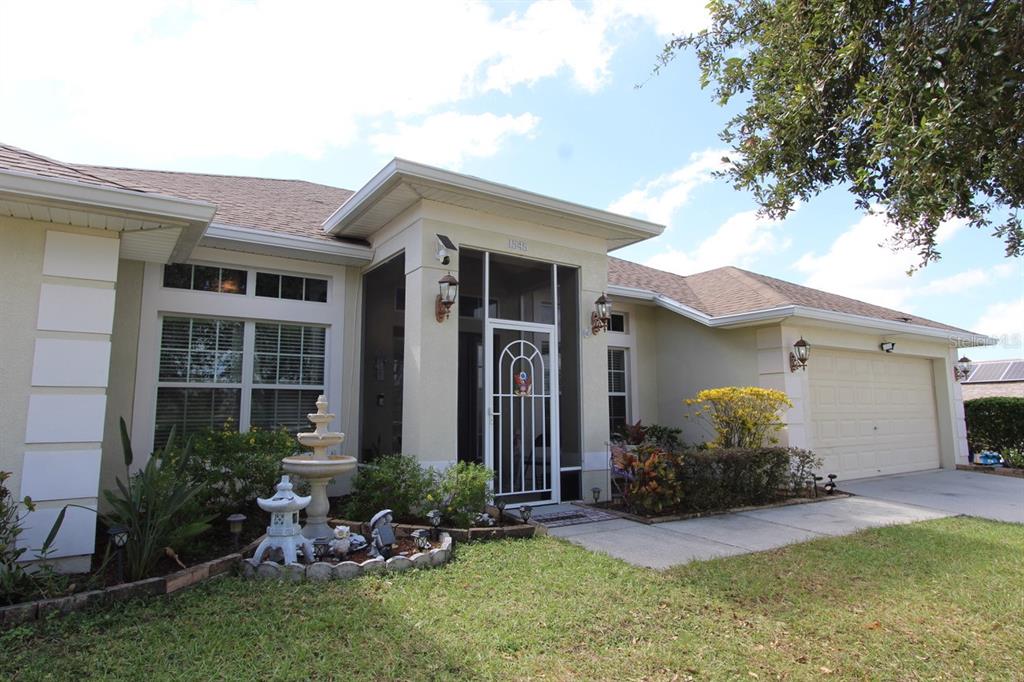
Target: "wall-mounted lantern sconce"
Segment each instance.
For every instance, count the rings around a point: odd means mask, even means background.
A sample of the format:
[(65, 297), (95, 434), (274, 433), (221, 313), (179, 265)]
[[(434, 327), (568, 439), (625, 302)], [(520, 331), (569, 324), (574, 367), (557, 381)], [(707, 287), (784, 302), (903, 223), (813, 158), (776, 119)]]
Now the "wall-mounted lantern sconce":
[(611, 306), (611, 301), (607, 295), (603, 293), (595, 302), (595, 309), (591, 317), (592, 333), (595, 335), (608, 328), (610, 322)]
[(959, 382), (965, 381), (970, 375), (973, 368), (972, 362), (968, 357), (964, 356), (959, 359), (954, 368), (954, 377)]
[(880, 343), (880, 349), (887, 353), (892, 353), (895, 348), (895, 342), (888, 341)]
[(810, 346), (802, 337), (792, 346), (794, 350), (790, 352), (790, 363), (791, 373), (799, 369), (805, 370), (809, 356)]
[(451, 308), (457, 299), (459, 282), (450, 272), (439, 279), (439, 293), (436, 299), (436, 319), (440, 324), (449, 318)]

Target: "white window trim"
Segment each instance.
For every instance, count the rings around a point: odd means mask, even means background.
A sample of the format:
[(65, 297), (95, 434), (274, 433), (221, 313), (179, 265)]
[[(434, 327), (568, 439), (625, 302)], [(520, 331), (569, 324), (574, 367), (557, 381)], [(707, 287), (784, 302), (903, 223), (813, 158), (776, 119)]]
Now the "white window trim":
[[(137, 453), (152, 453), (154, 439), (162, 320), (164, 316), (207, 317), (255, 322), (261, 321), (322, 326), (326, 327), (324, 387), (332, 412), (338, 415), (329, 428), (340, 429), (340, 416), (346, 413), (342, 400), (341, 387), (345, 310), (345, 268), (315, 263), (301, 264), (308, 276), (328, 279), (328, 303), (255, 297), (255, 272), (260, 271), (297, 272), (295, 263), (267, 256), (256, 256), (226, 252), (200, 253), (206, 249), (197, 249), (197, 258), (188, 262), (249, 270), (246, 295), (167, 288), (163, 287), (163, 264), (145, 263), (139, 327), (136, 374), (131, 431), (133, 446)], [(243, 353), (243, 383), (252, 388), (252, 353)], [(255, 326), (248, 323), (245, 327), (244, 347), (253, 347)], [(240, 414), (240, 423), (248, 424), (248, 414)], [(288, 385), (275, 385), (276, 388), (301, 388)], [(137, 464), (146, 463), (144, 456)]]
[[(624, 354), (624, 364), (623, 364), (625, 375), (624, 380), (625, 390), (621, 392), (617, 392), (607, 391), (608, 397), (621, 396), (625, 397), (626, 413), (624, 417), (627, 424), (633, 423), (632, 416), (634, 414), (633, 403), (632, 362), (633, 354), (629, 347), (609, 344), (607, 348), (608, 351), (622, 351)], [(606, 371), (606, 385), (608, 374), (611, 370), (609, 367)], [(609, 427), (610, 425), (610, 414), (609, 416)], [(609, 433), (609, 437), (613, 434)]]

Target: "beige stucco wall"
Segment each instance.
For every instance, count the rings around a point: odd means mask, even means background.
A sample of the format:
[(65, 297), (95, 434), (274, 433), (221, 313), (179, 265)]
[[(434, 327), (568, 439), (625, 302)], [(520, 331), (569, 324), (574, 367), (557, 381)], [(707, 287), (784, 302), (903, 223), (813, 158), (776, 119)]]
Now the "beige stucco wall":
[(0, 363), (0, 469), (14, 474), (7, 482), (8, 489), (17, 497), (20, 490), (25, 431), (33, 361), (34, 344), (45, 240), (45, 223), (0, 217), (0, 324), (0, 345), (4, 349)]
[(710, 328), (666, 310), (656, 310), (654, 331), (657, 336), (658, 423), (683, 429), (683, 441), (687, 443), (702, 443), (713, 435), (705, 420), (698, 418), (685, 418), (689, 411), (682, 400), (694, 397), (700, 390), (725, 386), (745, 386), (758, 385), (757, 355), (757, 330), (753, 328), (727, 330)]
[[(107, 395), (107, 404), (102, 445), (102, 454), (99, 491), (116, 488), (116, 478), (125, 476), (119, 421), (124, 416), (130, 434), (133, 418), (133, 411), (144, 268), (145, 264), (139, 261), (120, 260), (118, 268), (117, 295), (115, 306), (113, 332), (111, 338), (111, 356)], [(99, 502), (101, 509), (107, 507), (101, 493)]]

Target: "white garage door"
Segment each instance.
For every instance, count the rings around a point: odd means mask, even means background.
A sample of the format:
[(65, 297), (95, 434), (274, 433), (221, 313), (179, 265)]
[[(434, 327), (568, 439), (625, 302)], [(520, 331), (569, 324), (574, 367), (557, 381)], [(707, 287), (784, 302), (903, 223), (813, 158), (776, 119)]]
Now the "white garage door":
[(932, 366), (929, 360), (904, 356), (815, 349), (808, 365), (811, 395), (810, 408), (810, 427), (815, 453), (823, 457), (823, 473), (836, 473), (841, 480), (920, 470), (939, 467), (939, 450)]

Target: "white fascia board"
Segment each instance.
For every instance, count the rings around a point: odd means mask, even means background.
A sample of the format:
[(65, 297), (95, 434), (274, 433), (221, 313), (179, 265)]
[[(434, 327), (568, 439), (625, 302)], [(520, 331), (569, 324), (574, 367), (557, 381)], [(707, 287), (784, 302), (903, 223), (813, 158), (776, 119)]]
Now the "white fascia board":
[(327, 233), (338, 234), (348, 222), (359, 217), (379, 195), (406, 179), (419, 180), (494, 199), (527, 205), (551, 212), (560, 213), (582, 219), (601, 223), (637, 233), (641, 237), (658, 236), (666, 229), (664, 225), (629, 217), (531, 192), (506, 185), (413, 162), (396, 157), (324, 221), (323, 226)]
[(200, 245), (221, 249), (285, 257), (310, 261), (346, 265), (363, 265), (372, 261), (373, 249), (366, 246), (336, 242), (330, 242), (320, 239), (271, 232), (250, 228), (214, 223), (209, 226), (201, 240)]
[(185, 199), (161, 194), (95, 186), (68, 180), (41, 177), (37, 175), (7, 170), (0, 170), (0, 193), (7, 193), (49, 202), (70, 203), (102, 210), (148, 215), (164, 221), (207, 224), (211, 221), (216, 211), (216, 206), (210, 203)]
[(660, 307), (710, 327), (725, 328), (745, 326), (755, 323), (766, 323), (780, 321), (786, 318), (801, 318), (847, 325), (895, 333), (914, 335), (954, 342), (960, 347), (995, 345), (999, 340), (979, 335), (961, 335), (954, 331), (925, 326), (794, 305), (784, 306), (723, 316), (714, 317), (655, 292), (610, 284), (607, 292), (614, 296), (651, 302)]

